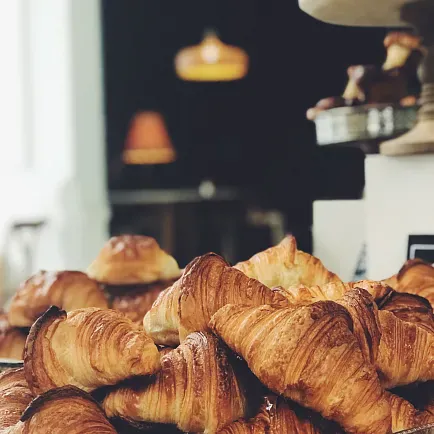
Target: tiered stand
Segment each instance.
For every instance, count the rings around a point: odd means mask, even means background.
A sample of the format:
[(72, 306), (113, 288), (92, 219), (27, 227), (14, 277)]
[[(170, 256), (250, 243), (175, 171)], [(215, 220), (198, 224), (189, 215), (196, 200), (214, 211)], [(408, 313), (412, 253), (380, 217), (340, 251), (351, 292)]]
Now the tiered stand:
[(434, 235), (434, 0), (418, 0), (411, 2), (404, 0), (299, 0), (300, 8), (317, 19), (334, 24), (356, 26), (413, 27), (422, 38), (427, 51), (418, 73), (422, 84), (421, 105), (419, 109), (390, 106), (369, 106), (336, 108), (320, 114), (316, 121), (318, 144), (323, 145), (344, 145), (359, 146), (368, 154), (365, 161), (366, 186), (364, 203), (365, 217), (365, 237), (367, 245), (367, 256), (368, 278), (379, 279), (396, 273), (407, 257), (409, 235)]

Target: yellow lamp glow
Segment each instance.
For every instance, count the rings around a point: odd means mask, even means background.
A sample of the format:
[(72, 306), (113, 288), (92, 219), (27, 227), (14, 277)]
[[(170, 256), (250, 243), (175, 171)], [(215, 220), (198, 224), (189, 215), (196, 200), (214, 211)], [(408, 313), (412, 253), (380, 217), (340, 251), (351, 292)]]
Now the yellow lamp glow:
[(131, 123), (123, 153), (123, 161), (127, 164), (164, 164), (173, 162), (176, 158), (176, 154), (165, 126), (164, 121), (160, 113), (150, 111), (136, 114)]
[(207, 32), (199, 45), (188, 47), (180, 50), (175, 59), (175, 66), (178, 76), (183, 79), (189, 81), (230, 81), (242, 78), (246, 75), (248, 68), (248, 56), (246, 52), (240, 48), (224, 44), (217, 36), (214, 32)]

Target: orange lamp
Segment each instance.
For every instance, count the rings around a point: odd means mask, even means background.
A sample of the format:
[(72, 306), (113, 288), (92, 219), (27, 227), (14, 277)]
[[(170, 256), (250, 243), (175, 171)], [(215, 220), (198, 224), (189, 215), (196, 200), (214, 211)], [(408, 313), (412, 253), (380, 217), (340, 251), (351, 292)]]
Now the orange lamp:
[(199, 45), (184, 48), (179, 51), (175, 58), (175, 68), (179, 77), (188, 81), (230, 81), (242, 78), (246, 75), (248, 68), (248, 56), (246, 52), (240, 48), (233, 46), (227, 45), (220, 40), (215, 32), (207, 31), (202, 41)]
[(123, 153), (123, 161), (127, 164), (164, 164), (173, 162), (176, 158), (176, 153), (172, 144), (163, 119), (160, 113), (149, 111), (137, 113), (131, 123)]

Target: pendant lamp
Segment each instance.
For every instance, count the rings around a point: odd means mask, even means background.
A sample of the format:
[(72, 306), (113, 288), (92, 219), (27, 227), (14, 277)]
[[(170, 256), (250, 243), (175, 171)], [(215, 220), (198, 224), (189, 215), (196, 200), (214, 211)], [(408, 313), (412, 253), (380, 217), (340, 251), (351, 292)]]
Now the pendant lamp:
[(125, 145), (123, 155), (123, 161), (127, 164), (138, 164), (147, 165), (172, 163), (176, 158), (176, 154), (167, 131), (164, 120), (160, 113), (151, 111), (144, 111), (135, 115), (131, 123)]
[(202, 41), (199, 45), (184, 48), (179, 51), (175, 59), (175, 66), (177, 74), (181, 79), (189, 81), (230, 81), (240, 79), (246, 75), (248, 68), (248, 55), (244, 50), (238, 47), (228, 45), (222, 42), (214, 31), (207, 30)]

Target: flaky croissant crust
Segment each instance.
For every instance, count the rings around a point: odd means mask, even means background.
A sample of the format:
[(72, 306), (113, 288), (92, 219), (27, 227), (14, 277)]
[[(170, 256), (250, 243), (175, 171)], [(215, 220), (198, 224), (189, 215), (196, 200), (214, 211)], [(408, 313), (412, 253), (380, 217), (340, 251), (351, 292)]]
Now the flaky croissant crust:
[(25, 331), (10, 325), (6, 314), (0, 312), (0, 358), (9, 358), (13, 359), (22, 360), (23, 352), (26, 340), (26, 335)]
[(391, 312), (379, 310), (379, 315), (380, 327), (382, 335), (376, 364), (382, 383), (385, 388), (390, 388), (402, 385), (410, 384), (416, 382), (423, 382), (434, 379), (434, 335), (416, 324), (400, 320)]
[(178, 278), (181, 272), (175, 259), (160, 248), (156, 240), (150, 237), (135, 235), (123, 235), (111, 238), (102, 249), (97, 257), (88, 268), (87, 273), (97, 281), (113, 285), (147, 283)]
[(391, 405), (392, 423), (392, 432), (395, 433), (402, 431), (425, 426), (434, 423), (434, 415), (433, 415), (426, 411), (418, 411), (411, 403), (400, 397), (386, 391), (386, 397)]
[(58, 387), (70, 384), (89, 392), (104, 385), (112, 385), (131, 376), (152, 374), (160, 368), (160, 358), (157, 347), (147, 335), (122, 314), (112, 310), (102, 310), (95, 308), (78, 309), (67, 314), (53, 306), (32, 325), (26, 344), (24, 355), (24, 367), (27, 381), (32, 392), (36, 394)]
[(427, 299), (434, 309), (434, 268), (431, 264), (427, 263), (420, 259), (413, 259), (407, 261), (400, 270), (397, 275), (385, 280), (385, 282), (394, 288), (397, 292), (405, 292), (418, 295)]
[(228, 425), (219, 432), (219, 434), (279, 434), (283, 433), (290, 434), (327, 434), (314, 424), (310, 414), (306, 414), (302, 415), (294, 409), (294, 405), (280, 397), (271, 395), (266, 397), (257, 414), (249, 420), (240, 420)]
[(142, 385), (136, 384), (121, 386), (109, 393), (102, 404), (109, 417), (119, 416), (139, 421), (175, 424), (184, 432), (195, 432), (214, 433), (227, 424), (245, 415), (246, 407), (246, 399), (240, 383), (228, 358), (226, 349), (215, 336), (205, 333), (193, 333), (180, 345), (162, 357), (162, 367), (153, 380)]
[(274, 308), (269, 306), (251, 307), (228, 305), (219, 310), (213, 317), (210, 324), (212, 329), (235, 351), (244, 358), (255, 375), (270, 389), (314, 410), (319, 411), (325, 418), (335, 420), (348, 432), (357, 433), (387, 433), (391, 429), (390, 408), (373, 366), (365, 361), (357, 342), (351, 331), (352, 321), (346, 309), (335, 302), (320, 302), (297, 308)]
[(100, 406), (90, 395), (79, 389), (73, 386), (66, 386), (64, 387), (55, 389), (48, 391), (34, 399), (21, 417), (21, 421), (17, 427), (20, 433), (27, 434), (94, 434), (98, 433), (105, 434), (116, 434), (116, 430), (109, 422)]
[(107, 308), (108, 306), (106, 298), (102, 289), (97, 282), (91, 279), (84, 273), (77, 271), (66, 271), (56, 272), (40, 271), (31, 277), (22, 284), (12, 299), (8, 314), (8, 318), (11, 325), (19, 327), (30, 327), (36, 319), (46, 311), (50, 306), (54, 305), (66, 311), (72, 310), (85, 307), (92, 307)]
[(9, 369), (0, 374), (0, 432), (15, 425), (20, 419), (21, 415), (33, 398), (25, 379), (23, 367), (16, 369)]
[(268, 287), (279, 287), (288, 288), (302, 284), (307, 286), (320, 285), (332, 282), (340, 282), (338, 276), (326, 269), (319, 259), (297, 249), (296, 239), (292, 236), (286, 236), (278, 245), (256, 254), (248, 260), (235, 265), (235, 268), (241, 271), (249, 277), (256, 279)]
[(229, 303), (248, 305), (255, 305), (270, 304), (280, 306), (287, 306), (288, 302), (281, 289), (270, 289), (256, 280), (249, 278), (239, 271), (233, 268), (221, 257), (213, 253), (209, 253), (200, 257), (195, 258), (186, 268), (180, 279), (160, 295), (144, 319), (144, 328), (157, 344), (166, 345), (175, 345), (181, 341), (190, 333), (197, 331), (209, 331), (208, 323), (211, 317), (218, 309)]

